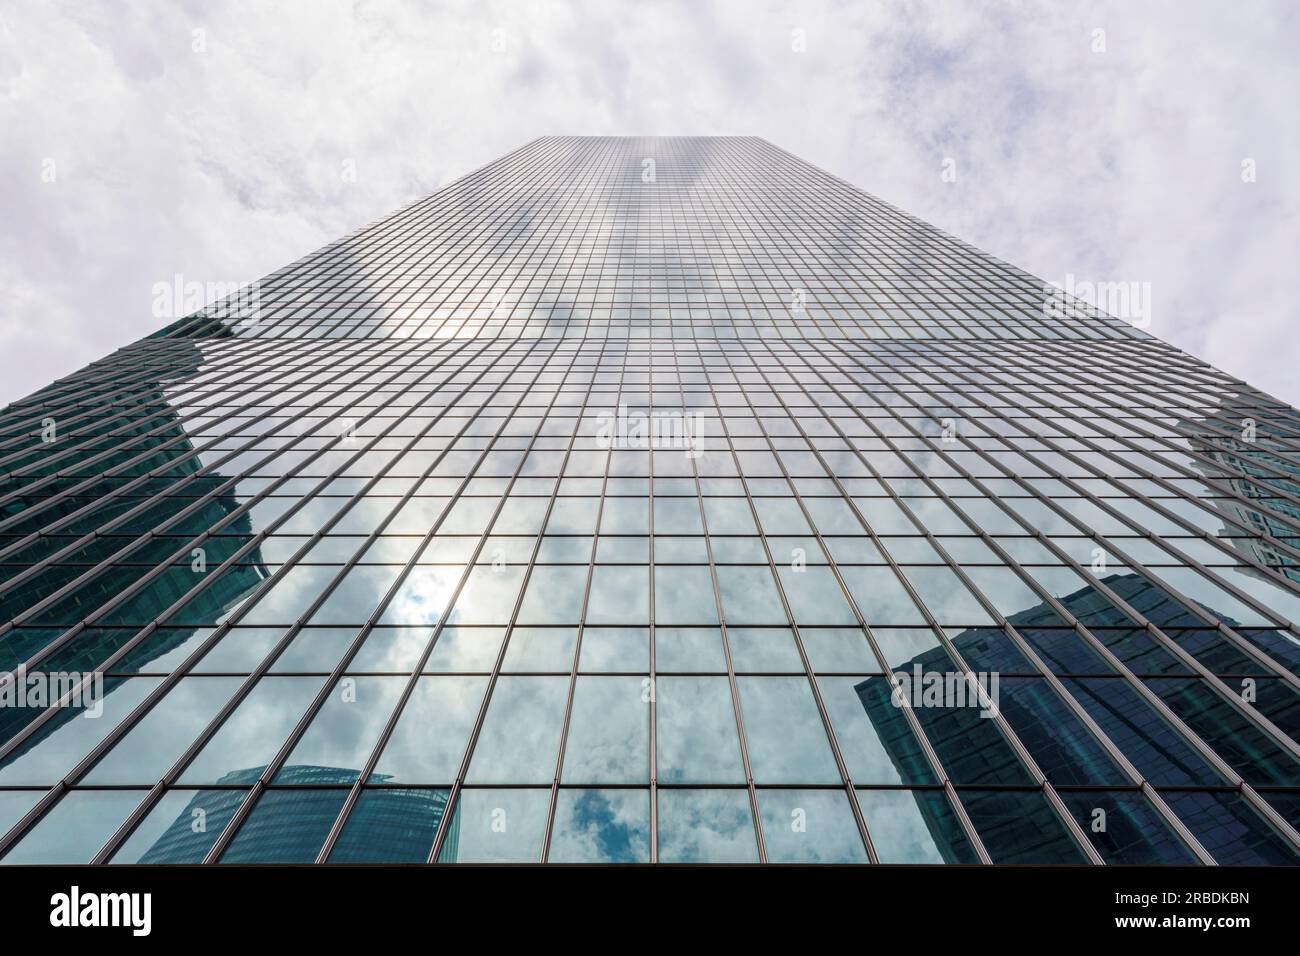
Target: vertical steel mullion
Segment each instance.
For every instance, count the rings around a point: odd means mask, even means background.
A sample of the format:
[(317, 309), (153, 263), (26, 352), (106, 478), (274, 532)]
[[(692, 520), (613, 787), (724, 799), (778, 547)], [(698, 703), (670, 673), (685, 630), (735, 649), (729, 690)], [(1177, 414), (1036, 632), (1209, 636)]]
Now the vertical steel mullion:
[[(253, 785), (248, 797), (236, 811), (210, 850), (204, 862), (215, 863), (234, 840), (247, 817), (251, 814), (262, 794), (307, 729), (352, 658), (385, 612), (388, 604), (418, 563), (418, 558), (456, 503), (461, 499), (473, 476), (473, 472), (492, 449), (493, 442), (498, 436), (488, 443), (452, 498), (436, 520), (434, 525), (426, 535), (425, 540), (414, 552), (365, 621), (313, 701), (290, 733), (288, 738)], [(326, 600), (355, 564), (356, 560), (382, 532), (387, 523), (414, 494), (415, 488), (430, 476), (443, 456), (440, 455), (426, 470), (425, 474), (390, 511), (388, 516), (353, 557), (353, 561), (342, 568), (332, 581), (304, 613), (286, 636), (263, 664), (263, 674), (270, 663)], [(475, 567), (475, 561), (488, 534), (486, 527), (473, 559), (467, 564), (460, 580), (449, 600), (444, 614), (451, 609)], [(349, 792), (349, 798), (354, 790), (359, 793), (373, 771), (374, 762), (378, 757), (379, 751), (376, 747)], [(407, 697), (404, 695), (394, 706), (389, 715), (389, 722), (395, 722)], [(425, 653), (420, 660), (421, 667), (443, 623), (441, 617)], [(489, 520), (489, 527), (499, 513), (505, 498), (505, 494)], [(467, 423), (457, 437), (462, 437), (464, 433), (478, 418), (477, 413)], [(253, 678), (261, 675), (251, 675), (248, 684), (249, 692), (255, 684)], [(408, 683), (411, 687), (419, 675), (418, 668)], [(494, 395), (500, 392), (504, 385), (504, 380), (494, 391)], [(475, 377), (475, 383), (486, 374), (486, 370)], [(382, 743), (386, 742), (387, 734), (381, 731)], [(491, 364), (508, 353), (504, 350)], [(346, 798), (343, 810), (351, 806)], [(446, 450), (450, 450), (454, 442), (450, 442)], [(522, 457), (518, 468), (522, 468)]]
[[(1083, 853), (1093, 864), (1103, 864), (1103, 860), (1070, 815), (1060, 813), (1063, 807), (1052, 786), (1031, 754), (1002, 714), (998, 712), (992, 718), (1005, 740), (1037, 783), (1038, 787), (1047, 797), (1062, 818), (1063, 823)], [(891, 569), (896, 579), (900, 582), (955, 665), (968, 676), (973, 673), (963, 658), (948, 638), (946, 633), (915, 590), (895, 558), (882, 543), (851, 498), (847, 496), (837, 477), (833, 477), (844, 501), (852, 510)], [(869, 470), (895, 503), (906, 516), (911, 512), (905, 509), (896, 492), (887, 482), (883, 481), (870, 464), (859, 458)], [(813, 453), (827, 473), (833, 476), (833, 471), (826, 464), (819, 451), (814, 448)], [(837, 572), (837, 578), (849, 601), (854, 601)], [(785, 402), (781, 399), (781, 404), (789, 418), (797, 423), (795, 416), (791, 415)], [(801, 426), (797, 426), (809, 447), (813, 447)], [(809, 526), (815, 529), (815, 524), (809, 519)], [(769, 439), (769, 445), (775, 451)], [(786, 471), (783, 462), (781, 468)], [(803, 509), (807, 521), (806, 509)], [(773, 394), (778, 394), (774, 388)]]
[[(732, 459), (738, 471), (763, 547), (768, 566), (790, 630), (825, 734), (861, 841), (870, 863), (876, 864), (880, 861), (859, 803), (856, 791), (804, 644), (798, 624), (791, 608), (768, 541), (768, 532), (764, 530), (754, 504), (748, 481), (732, 448)], [(821, 547), (821, 537), (771, 439), (764, 428), (764, 437), (769, 451), (777, 461), (789, 491)], [(702, 521), (705, 525), (707, 545), (707, 522), (697, 473), (696, 485)], [(750, 414), (758, 421), (759, 417), (749, 397), (741, 388)], [(759, 372), (768, 388), (776, 392), (767, 376)], [(782, 407), (791, 423), (795, 420), (783, 402)], [(712, 568), (712, 554), (710, 546), (709, 559)]]
[[(550, 496), (545, 514), (511, 613), (509, 623), (490, 676), (454, 780), (449, 790), (445, 808), (427, 859), (427, 863), (436, 863), (445, 842), (453, 816), (458, 812), (458, 803), (464, 784), (504, 661), (531, 578), (553, 508), (560, 495), (565, 470), (581, 431), (583, 417), (590, 400), (591, 392), (589, 388), (577, 413), (577, 420)], [(433, 649), (431, 644), (426, 650), (426, 656)], [(579, 345), (574, 357), (582, 353)], [(480, 548), (486, 540), (486, 534), (480, 542)], [(562, 351), (557, 345), (555, 352)], [(558, 395), (563, 388), (557, 388)], [(502, 505), (506, 497), (503, 493)]]

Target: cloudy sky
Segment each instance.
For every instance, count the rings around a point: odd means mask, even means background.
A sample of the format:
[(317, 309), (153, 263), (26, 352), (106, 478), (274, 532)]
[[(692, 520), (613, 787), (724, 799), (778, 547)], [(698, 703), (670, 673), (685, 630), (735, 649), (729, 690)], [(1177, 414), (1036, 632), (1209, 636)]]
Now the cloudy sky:
[(51, 2), (4, 0), (0, 16), (0, 402), (11, 401), (157, 328), (153, 287), (175, 281), (248, 282), (542, 134), (756, 134), (1012, 263), (1052, 281), (1150, 283), (1150, 331), (1284, 399), (1299, 403), (1300, 178), (1297, 174), (1300, 4), (1279, 0), (1144, 2), (765, 3), (754, 0), (637, 3), (487, 2)]

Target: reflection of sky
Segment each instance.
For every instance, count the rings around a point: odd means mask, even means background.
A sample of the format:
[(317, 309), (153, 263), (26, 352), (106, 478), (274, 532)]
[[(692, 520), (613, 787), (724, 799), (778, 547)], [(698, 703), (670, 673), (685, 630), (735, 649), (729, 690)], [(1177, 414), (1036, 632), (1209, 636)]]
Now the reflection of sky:
[(4, 864), (73, 864), (88, 863), (91, 857), (108, 839), (128, 814), (142, 799), (141, 791), (78, 791), (67, 794), (4, 858)]
[(324, 681), (324, 677), (264, 677), (249, 693), (182, 773), (178, 783), (212, 783), (225, 774), (242, 768), (269, 763), (300, 718)]
[(857, 793), (873, 844), (882, 863), (926, 863), (939, 864), (945, 862), (937, 847), (915, 795), (906, 791), (867, 790)]
[(647, 862), (649, 858), (649, 793), (643, 790), (566, 790), (559, 791), (549, 859), (554, 862), (594, 862), (617, 863)]
[(431, 676), (420, 678), (397, 723), (375, 768), (376, 773), (385, 775), (397, 783), (449, 784), (454, 781), (488, 682), (487, 677), (451, 677)]
[(841, 790), (767, 790), (759, 789), (758, 799), (768, 861), (777, 863), (866, 863), (868, 859), (845, 793)]
[(659, 858), (662, 862), (675, 863), (701, 862), (730, 863), (757, 862), (757, 849), (748, 795), (744, 789), (730, 790), (660, 790), (658, 796), (659, 826)]

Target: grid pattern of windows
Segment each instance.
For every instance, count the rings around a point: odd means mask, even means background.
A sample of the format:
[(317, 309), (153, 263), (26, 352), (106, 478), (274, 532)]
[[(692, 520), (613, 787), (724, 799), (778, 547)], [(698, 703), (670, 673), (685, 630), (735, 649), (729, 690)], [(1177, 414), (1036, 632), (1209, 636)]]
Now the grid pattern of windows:
[(1040, 283), (754, 138), (555, 138), (537, 141), (231, 297), (0, 412), (0, 827), (0, 862), (375, 862), (1296, 863), (1300, 857), (1300, 413), (1119, 321), (1084, 308), (1048, 315)]

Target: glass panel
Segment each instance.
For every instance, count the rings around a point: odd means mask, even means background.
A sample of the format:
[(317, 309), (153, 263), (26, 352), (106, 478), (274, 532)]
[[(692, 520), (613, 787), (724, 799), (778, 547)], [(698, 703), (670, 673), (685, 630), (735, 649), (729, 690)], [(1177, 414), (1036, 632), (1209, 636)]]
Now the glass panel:
[(581, 656), (579, 667), (582, 672), (647, 672), (649, 661), (649, 630), (637, 628), (604, 628), (590, 627), (583, 631)]
[(313, 677), (264, 677), (254, 687), (178, 777), (180, 784), (198, 784), (252, 782), (243, 778), (251, 772), (254, 780), (275, 755), (322, 685), (324, 679)]
[(198, 864), (203, 861), (246, 797), (246, 790), (173, 790), (164, 794), (114, 855), (111, 862), (117, 864)]
[(795, 622), (800, 625), (853, 625), (856, 620), (840, 586), (829, 568), (817, 567), (806, 567), (798, 569), (783, 566), (778, 569), (781, 582)]
[(937, 783), (902, 709), (894, 704), (891, 685), (883, 678), (826, 677), (818, 681), (849, 775), (856, 785)]
[(620, 784), (647, 783), (649, 778), (649, 680), (633, 677), (579, 677), (576, 682), (562, 777), (564, 784)]
[(89, 862), (128, 815), (143, 799), (145, 791), (74, 791), (65, 795), (0, 861), (5, 865), (58, 864), (83, 864)]
[(716, 570), (726, 622), (730, 625), (784, 625), (788, 623), (786, 615), (779, 599), (771, 572), (768, 568), (719, 566)]
[(880, 863), (912, 864), (979, 863), (978, 857), (961, 827), (944, 793), (937, 790), (861, 790), (856, 794)]
[(540, 861), (551, 791), (543, 789), (464, 789), (457, 802), (439, 858), (441, 863), (519, 863)]
[(1118, 865), (1197, 865), (1197, 859), (1142, 794), (1130, 791), (1103, 791), (1075, 792), (1063, 791), (1060, 795), (1079, 826), (1086, 834), (1107, 864)]
[(660, 672), (725, 672), (726, 666), (720, 630), (704, 628), (673, 628), (657, 627), (655, 631), (656, 669)]
[(1161, 793), (1166, 802), (1209, 853), (1222, 865), (1282, 865), (1293, 866), (1300, 862), (1300, 854), (1286, 841), (1282, 839), (1238, 793), (1206, 791), (1170, 792)]
[(310, 863), (314, 861), (347, 797), (347, 789), (312, 790), (308, 789), (268, 790), (258, 802), (219, 861), (225, 864), (280, 863)]
[(841, 568), (841, 573), (858, 608), (869, 626), (887, 626), (924, 625), (926, 620), (889, 567), (846, 566)]
[(466, 783), (481, 784), (488, 783), (533, 784), (548, 783), (554, 778), (569, 679), (556, 677), (501, 677), (497, 681), (467, 775)]
[(701, 566), (680, 566), (676, 567), (658, 566), (655, 570), (655, 611), (656, 623), (667, 625), (716, 625), (718, 621), (717, 607), (709, 568)]
[(488, 683), (487, 677), (420, 677), (397, 722), (375, 768), (373, 780), (398, 783), (449, 784), (454, 782)]
[(649, 623), (649, 575), (645, 568), (614, 566), (596, 566), (593, 573), (586, 615), (586, 623), (590, 625), (611, 624), (636, 625)]
[(737, 679), (744, 718), (751, 768), (756, 782), (760, 784), (824, 784), (840, 782), (840, 777), (807, 679), (798, 677), (743, 677)]
[(354, 783), (377, 744), (391, 714), (407, 683), (406, 678), (388, 677), (344, 677), (336, 684), (274, 779), (276, 783), (287, 783), (298, 767), (323, 767), (337, 771), (343, 782)]
[(550, 862), (567, 863), (644, 863), (649, 861), (649, 793), (644, 790), (602, 790), (560, 789), (558, 797), (549, 855)]
[(845, 793), (837, 790), (817, 790), (759, 789), (758, 799), (767, 859), (774, 863), (867, 863), (868, 859)]
[(450, 791), (443, 789), (406, 788), (402, 789), (368, 788), (360, 796), (329, 856), (329, 863), (424, 863), (428, 858)]
[(1084, 864), (1088, 859), (1074, 842), (1040, 791), (965, 791), (959, 791), (959, 796), (993, 863), (1054, 864)]
[(748, 795), (744, 790), (674, 790), (658, 791), (659, 830), (659, 860), (668, 863), (750, 863), (758, 861), (757, 847)]
[(729, 684), (724, 677), (662, 677), (656, 683), (657, 713), (656, 743), (658, 780), (663, 783), (712, 783), (743, 782), (745, 778)]
[[(87, 709), (64, 708), (45, 721), (22, 746), (12, 751), (0, 761), (0, 784), (7, 786), (53, 785), (75, 766), (79, 760), (110, 733), (159, 683), (159, 678), (137, 677), (125, 680), (104, 681), (104, 695), (95, 703), (87, 699)], [(100, 705), (103, 710), (97, 718), (91, 716)]]
[(734, 668), (738, 672), (783, 672), (804, 673), (804, 668), (794, 640), (793, 631), (783, 628), (730, 628), (726, 634)]
[(89, 772), (82, 781), (89, 785), (120, 784), (151, 785), (161, 779), (191, 743), (199, 736), (219, 710), (243, 683), (241, 678), (202, 677), (181, 679)]
[(440, 632), (424, 667), (425, 672), (490, 672), (500, 651), (505, 632), (504, 628), (462, 628), (446, 627)]

